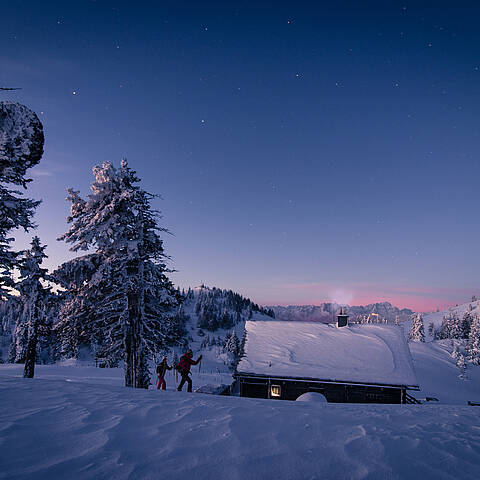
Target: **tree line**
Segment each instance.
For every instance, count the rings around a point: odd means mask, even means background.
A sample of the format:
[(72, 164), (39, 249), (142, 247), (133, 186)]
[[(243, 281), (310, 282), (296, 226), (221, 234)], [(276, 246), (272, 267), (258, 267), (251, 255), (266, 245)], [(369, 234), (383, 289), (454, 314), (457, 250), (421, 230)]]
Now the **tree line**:
[[(150, 378), (148, 361), (151, 356), (181, 338), (183, 318), (177, 313), (182, 298), (168, 277), (169, 269), (161, 235), (168, 231), (160, 225), (160, 213), (151, 206), (156, 196), (143, 189), (136, 173), (124, 159), (118, 168), (108, 162), (94, 167), (91, 191), (84, 199), (77, 190), (67, 189), (70, 204), (69, 229), (58, 239), (70, 245), (70, 251), (83, 254), (61, 265), (51, 275), (41, 266), (46, 256), (45, 247), (37, 236), (33, 237), (29, 250), (13, 251), (11, 232), (19, 227), (29, 232), (34, 226), (33, 215), (40, 202), (22, 196), (30, 180), (26, 172), (39, 163), (43, 153), (44, 138), (42, 125), (35, 113), (18, 103), (0, 102), (0, 290), (3, 331), (12, 325), (12, 316), (16, 319), (10, 358), (25, 363), (24, 377), (33, 377), (36, 357), (42, 339), (47, 339), (57, 356), (77, 354), (83, 343), (90, 343), (99, 355), (113, 363), (123, 360), (126, 386), (148, 389)], [(53, 316), (58, 316), (59, 322), (52, 323)], [(18, 271), (20, 277), (14, 278), (14, 271)]]

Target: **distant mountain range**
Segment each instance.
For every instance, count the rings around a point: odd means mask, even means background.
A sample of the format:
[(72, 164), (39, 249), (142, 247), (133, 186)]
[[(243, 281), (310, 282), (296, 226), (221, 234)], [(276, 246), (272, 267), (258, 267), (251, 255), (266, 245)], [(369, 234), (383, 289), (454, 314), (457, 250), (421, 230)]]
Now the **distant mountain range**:
[(341, 307), (346, 307), (348, 315), (354, 319), (360, 316), (367, 316), (371, 314), (377, 314), (380, 318), (384, 318), (389, 322), (394, 322), (398, 315), (400, 321), (408, 320), (414, 312), (409, 309), (400, 309), (387, 302), (376, 303), (363, 306), (347, 306), (329, 302), (326, 302), (319, 305), (302, 305), (280, 306), (273, 306), (265, 307), (274, 310), (276, 320), (295, 321), (310, 321), (315, 322), (330, 323), (336, 321), (336, 315), (339, 311)]

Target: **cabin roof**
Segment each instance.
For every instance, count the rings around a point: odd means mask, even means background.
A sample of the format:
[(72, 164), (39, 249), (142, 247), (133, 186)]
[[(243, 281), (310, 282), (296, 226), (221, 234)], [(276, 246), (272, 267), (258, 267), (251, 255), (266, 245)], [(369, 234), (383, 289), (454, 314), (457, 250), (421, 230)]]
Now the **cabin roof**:
[(247, 374), (294, 378), (309, 378), (321, 380), (389, 385), (418, 386), (408, 345), (401, 327), (385, 325), (351, 325), (339, 328), (334, 325), (311, 322), (265, 321), (246, 321), (246, 330), (245, 354), (237, 366), (238, 374)]

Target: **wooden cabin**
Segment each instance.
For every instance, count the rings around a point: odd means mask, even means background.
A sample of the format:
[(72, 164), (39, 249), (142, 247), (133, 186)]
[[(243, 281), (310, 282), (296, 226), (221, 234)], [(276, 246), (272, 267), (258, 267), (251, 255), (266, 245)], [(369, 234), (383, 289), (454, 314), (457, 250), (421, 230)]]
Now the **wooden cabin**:
[(328, 402), (410, 404), (408, 390), (419, 390), (408, 345), (401, 327), (388, 325), (348, 325), (348, 316), (341, 312), (336, 325), (311, 322), (265, 321), (247, 321), (244, 354), (237, 367), (234, 388), (239, 396), (261, 398), (295, 400), (301, 395), (308, 392), (322, 393)]

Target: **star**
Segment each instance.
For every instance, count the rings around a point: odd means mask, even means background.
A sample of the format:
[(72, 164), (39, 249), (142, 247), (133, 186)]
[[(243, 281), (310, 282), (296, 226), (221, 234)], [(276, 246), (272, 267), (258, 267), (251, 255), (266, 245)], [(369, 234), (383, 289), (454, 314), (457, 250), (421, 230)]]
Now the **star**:
[(73, 90), (75, 91), (72, 91), (72, 94), (75, 95), (77, 94), (77, 91)]

